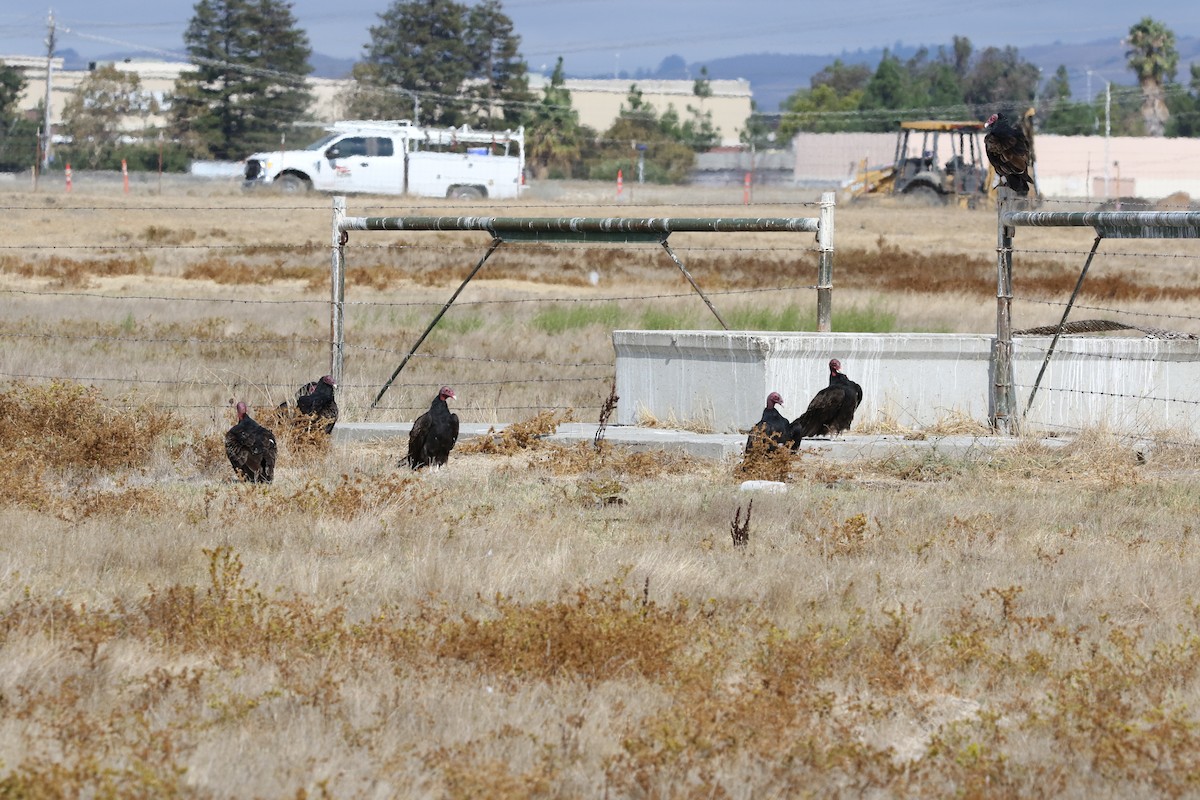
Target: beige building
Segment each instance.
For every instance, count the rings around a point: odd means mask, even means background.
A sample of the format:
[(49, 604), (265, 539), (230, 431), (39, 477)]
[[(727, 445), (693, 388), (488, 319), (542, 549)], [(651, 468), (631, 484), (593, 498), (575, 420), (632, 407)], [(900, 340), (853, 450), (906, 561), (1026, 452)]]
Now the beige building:
[[(751, 87), (746, 80), (711, 80), (711, 97), (701, 98), (694, 95), (692, 81), (575, 80), (564, 82), (582, 123), (601, 131), (609, 127), (616, 118), (634, 82), (643, 93), (643, 99), (660, 114), (673, 106), (683, 120), (688, 117), (688, 106), (710, 113), (723, 145), (735, 145), (751, 111)], [(186, 63), (133, 59), (111, 64), (118, 69), (139, 75), (142, 88), (162, 104), (169, 99), (178, 76), (190, 66)], [(0, 56), (0, 61), (23, 70), (27, 83), (19, 105), (27, 114), (35, 115), (46, 94), (46, 61), (44, 57)], [(332, 122), (346, 117), (341, 97), (350, 84), (349, 80), (309, 78), (308, 83), (315, 96), (312, 112), (319, 122)], [(50, 95), (50, 116), (52, 125), (60, 125), (65, 102), (77, 89), (89, 72), (81, 70), (63, 70), (62, 59), (53, 59), (51, 66)], [(530, 78), (530, 89), (537, 98), (548, 79), (533, 74)], [(127, 128), (132, 131), (141, 129), (143, 121), (130, 118)], [(166, 122), (161, 114), (149, 118), (148, 124), (158, 126)]]

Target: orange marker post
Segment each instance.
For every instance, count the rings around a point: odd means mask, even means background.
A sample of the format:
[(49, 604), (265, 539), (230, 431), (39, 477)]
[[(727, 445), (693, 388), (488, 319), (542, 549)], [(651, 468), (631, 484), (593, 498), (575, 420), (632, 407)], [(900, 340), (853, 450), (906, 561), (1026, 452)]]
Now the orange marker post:
[(68, 193), (72, 191), (72, 170), (69, 162), (65, 164), (65, 188)]
[(618, 201), (622, 199), (623, 185), (623, 173), (619, 168), (617, 178), (617, 188), (616, 192)]
[(129, 182), (126, 159), (122, 159), (121, 164), (121, 171), (123, 179), (123, 189), (126, 194), (129, 192)]

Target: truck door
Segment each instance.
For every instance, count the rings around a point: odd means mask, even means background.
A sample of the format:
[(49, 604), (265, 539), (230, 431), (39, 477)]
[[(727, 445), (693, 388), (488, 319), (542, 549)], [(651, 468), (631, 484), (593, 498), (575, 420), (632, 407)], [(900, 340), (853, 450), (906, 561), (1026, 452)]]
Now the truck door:
[(397, 153), (391, 136), (349, 136), (334, 143), (325, 151), (335, 177), (333, 191), (391, 194), (402, 194), (404, 176), (403, 153)]

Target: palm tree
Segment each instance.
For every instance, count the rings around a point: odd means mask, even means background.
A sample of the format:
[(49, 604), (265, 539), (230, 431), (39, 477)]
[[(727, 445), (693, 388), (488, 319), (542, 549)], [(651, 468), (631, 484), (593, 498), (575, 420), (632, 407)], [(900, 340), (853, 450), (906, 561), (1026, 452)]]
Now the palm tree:
[(1142, 111), (1146, 132), (1150, 136), (1163, 136), (1169, 113), (1165, 100), (1164, 84), (1174, 79), (1179, 56), (1175, 46), (1175, 34), (1163, 24), (1147, 16), (1131, 27), (1127, 41), (1130, 49), (1126, 52), (1129, 66), (1136, 74), (1143, 93)]

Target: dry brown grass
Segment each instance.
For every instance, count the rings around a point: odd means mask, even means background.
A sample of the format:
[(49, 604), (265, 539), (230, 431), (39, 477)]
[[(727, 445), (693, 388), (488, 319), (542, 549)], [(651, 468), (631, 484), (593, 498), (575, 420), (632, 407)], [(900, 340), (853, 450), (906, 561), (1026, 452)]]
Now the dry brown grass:
[[(154, 251), (148, 273), (102, 275), (82, 266), (71, 280), (99, 294), (227, 298), (226, 304), (29, 296), (0, 307), (6, 372), (96, 376), (110, 381), (14, 381), (0, 396), (0, 526), (8, 532), (0, 561), (0, 795), (16, 797), (739, 797), (743, 796), (1182, 797), (1195, 793), (1200, 617), (1192, 589), (1200, 566), (1200, 452), (1190, 434), (1168, 430), (1135, 442), (1095, 429), (1060, 446), (1031, 439), (1010, 450), (958, 458), (922, 445), (896, 457), (837, 462), (811, 451), (769, 459), (757, 467), (543, 438), (571, 416), (593, 421), (611, 385), (611, 346), (605, 325), (542, 334), (523, 305), (466, 306), (388, 395), (401, 419), (421, 412), (440, 383), (467, 385), (455, 409), (466, 418), (516, 422), (499, 435), (459, 444), (445, 469), (417, 474), (395, 467), (402, 444), (311, 441), (274, 407), (322, 371), (327, 320), (315, 285), (276, 268), (321, 270), (326, 252), (299, 239), (328, 237), (327, 202), (279, 200), (279, 213), (251, 213), (264, 199), (220, 198), (232, 213), (214, 221), (211, 197), (177, 197), (148, 213), (119, 198), (111, 215), (79, 214), (52, 233), (46, 225), (98, 200), (41, 197), (21, 242), (231, 244), (219, 257), (201, 247)], [(841, 296), (869, 299), (889, 264), (916, 281), (924, 262), (957, 274), (908, 299), (955, 330), (977, 327), (995, 227), (986, 215), (949, 215), (923, 235), (907, 211), (845, 210), (838, 232), (862, 257), (837, 268), (875, 276)], [(362, 248), (387, 272), (366, 270), (352, 297), (379, 303), (350, 309), (352, 352), (338, 404), (355, 419), (427, 320), (433, 309), (385, 303), (442, 302), (461, 276), (434, 252)], [(483, 282), (473, 300), (556, 296), (556, 284), (589, 296), (677, 286), (678, 275), (641, 262), (572, 252), (507, 265), (515, 280)], [(246, 399), (280, 438), (281, 462), (271, 486), (236, 483), (220, 445), (234, 399)], [(808, 281), (779, 263), (788, 257), (756, 254), (742, 266), (715, 252), (697, 262), (707, 276), (728, 268), (727, 285), (751, 285), (756, 268), (773, 280)], [(4, 268), (3, 286), (42, 290), (62, 277)], [(898, 435), (976, 435), (977, 423), (951, 418), (921, 434), (892, 425)], [(786, 481), (787, 493), (748, 495), (738, 485), (758, 475)], [(597, 376), (570, 390), (554, 382), (581, 361), (599, 365)], [(1076, 266), (1046, 255), (1046, 280), (1071, 280)], [(594, 263), (618, 286), (573, 286)], [(202, 281), (183, 277), (192, 264), (227, 262)], [(1183, 297), (1194, 275), (1155, 276)], [(752, 495), (754, 520), (737, 543), (730, 522), (747, 520)], [(546, 383), (504, 385), (515, 369)], [(752, 238), (722, 243), (751, 253)]]

